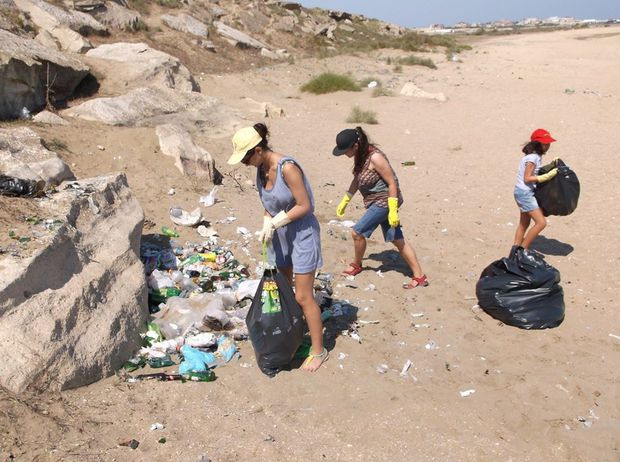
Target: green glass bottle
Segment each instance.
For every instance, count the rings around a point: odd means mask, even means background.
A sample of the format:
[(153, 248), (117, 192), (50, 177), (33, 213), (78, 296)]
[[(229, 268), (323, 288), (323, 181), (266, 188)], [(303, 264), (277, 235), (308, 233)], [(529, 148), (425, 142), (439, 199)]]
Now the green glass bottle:
[(200, 372), (195, 372), (193, 371), (183, 375), (184, 380), (203, 382), (210, 382), (215, 380), (216, 376), (214, 372), (210, 369)]

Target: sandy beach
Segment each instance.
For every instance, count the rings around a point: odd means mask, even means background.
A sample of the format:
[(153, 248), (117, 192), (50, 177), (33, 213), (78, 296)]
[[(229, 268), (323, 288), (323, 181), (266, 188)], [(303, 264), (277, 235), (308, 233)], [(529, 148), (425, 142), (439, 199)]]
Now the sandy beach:
[[(263, 120), (269, 125), (273, 150), (295, 156), (311, 181), (322, 231), (323, 271), (335, 274), (334, 297), (356, 305), (361, 324), (361, 342), (338, 335), (325, 365), (313, 375), (296, 369), (269, 379), (258, 370), (250, 342), (240, 342), (241, 358), (217, 370), (218, 380), (211, 383), (127, 383), (114, 376), (80, 389), (28, 398), (2, 397), (0, 419), (3, 459), (12, 451), (16, 460), (125, 461), (373, 460), (378, 461), (620, 461), (620, 319), (615, 272), (620, 261), (618, 188), (612, 175), (620, 166), (617, 150), (620, 143), (620, 26), (602, 28), (477, 38), (456, 63), (442, 54), (430, 55), (439, 69), (407, 65), (398, 73), (384, 59), (400, 53), (384, 49), (364, 55), (301, 60), (234, 74), (205, 74), (198, 77), (202, 90), (244, 115), (228, 132), (195, 140), (209, 149), (224, 177), (217, 204), (202, 211), (211, 223), (233, 214), (235, 223), (215, 225), (222, 239), (251, 270), (260, 259), (260, 244), (253, 239), (244, 255), (235, 228), (260, 229), (263, 212), (253, 183), (254, 169), (226, 166), (233, 129)], [(582, 185), (578, 209), (570, 216), (553, 218), (534, 246), (561, 272), (567, 318), (558, 328), (531, 332), (504, 326), (476, 307), (475, 285), (484, 267), (509, 253), (519, 214), (512, 193), (522, 146), (537, 127), (547, 128), (557, 140), (548, 157), (561, 157), (576, 172)], [(389, 158), (398, 175), (405, 200), (400, 216), (406, 238), (411, 242), (430, 281), (430, 287), (403, 290), (409, 272), (397, 252), (376, 233), (369, 242), (363, 272), (350, 281), (338, 275), (353, 258), (353, 245), (348, 229), (334, 223), (335, 208), (351, 179), (351, 160), (331, 156), (337, 132), (352, 125), (345, 121), (354, 105), (376, 112), (379, 123), (363, 127)], [(161, 155), (153, 128), (118, 128), (77, 120), (67, 127), (36, 127), (37, 133), (65, 141), (68, 150), (60, 154), (80, 179), (123, 170), (152, 227), (145, 227), (144, 235), (169, 225), (168, 208), (176, 204), (192, 210), (211, 187), (182, 177), (169, 158)], [(378, 79), (393, 95), (373, 97), (371, 89), (314, 96), (298, 90), (310, 78), (326, 71)], [(445, 94), (446, 102), (399, 95), (401, 87), (410, 80), (425, 91)], [(285, 117), (264, 119), (245, 98), (269, 102), (284, 109)], [(364, 213), (361, 198), (355, 195), (343, 219), (356, 221)], [(141, 443), (135, 451), (117, 444), (132, 438)], [(195, 229), (181, 229), (181, 239), (196, 239)], [(164, 430), (149, 431), (155, 421), (165, 425)], [(404, 374), (400, 372), (408, 359), (413, 364)]]

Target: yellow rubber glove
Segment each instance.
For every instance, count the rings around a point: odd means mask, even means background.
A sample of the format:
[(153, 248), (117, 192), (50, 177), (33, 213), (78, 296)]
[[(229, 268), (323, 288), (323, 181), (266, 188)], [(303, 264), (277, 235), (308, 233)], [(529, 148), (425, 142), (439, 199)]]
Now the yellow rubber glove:
[(339, 217), (343, 217), (345, 213), (345, 210), (352, 197), (352, 195), (347, 192), (337, 207), (336, 214)]
[(558, 168), (554, 168), (547, 173), (536, 177), (538, 183), (541, 183), (546, 182), (550, 180), (556, 176), (558, 172)]
[(398, 212), (398, 199), (393, 197), (388, 197), (388, 221), (389, 225), (393, 228), (397, 227), (400, 223)]

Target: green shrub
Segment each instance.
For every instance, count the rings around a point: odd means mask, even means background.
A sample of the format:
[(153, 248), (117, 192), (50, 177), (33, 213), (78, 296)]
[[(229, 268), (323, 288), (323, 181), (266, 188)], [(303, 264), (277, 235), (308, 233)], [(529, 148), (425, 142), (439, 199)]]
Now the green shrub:
[(391, 96), (392, 92), (389, 90), (381, 86), (378, 86), (374, 88), (372, 93), (372, 97), (387, 96)]
[(346, 120), (347, 123), (359, 123), (374, 124), (378, 124), (378, 121), (376, 117), (376, 113), (373, 111), (367, 111), (363, 110), (357, 106), (354, 106), (351, 111), (351, 112)]
[(422, 58), (415, 56), (411, 55), (403, 58), (399, 58), (398, 63), (404, 65), (418, 65), (427, 67), (433, 69), (437, 69), (437, 68), (433, 61), (429, 58)]
[(324, 73), (312, 79), (301, 87), (301, 91), (317, 94), (322, 94), (340, 91), (360, 91), (360, 88), (349, 76), (331, 73)]

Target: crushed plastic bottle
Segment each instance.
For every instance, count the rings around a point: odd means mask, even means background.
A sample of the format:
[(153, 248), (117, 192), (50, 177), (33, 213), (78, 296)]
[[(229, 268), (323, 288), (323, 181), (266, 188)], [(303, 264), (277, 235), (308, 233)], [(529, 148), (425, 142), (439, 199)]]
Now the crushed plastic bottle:
[(165, 236), (178, 238), (180, 236), (177, 232), (170, 228), (163, 226), (161, 229), (161, 234), (165, 235)]

